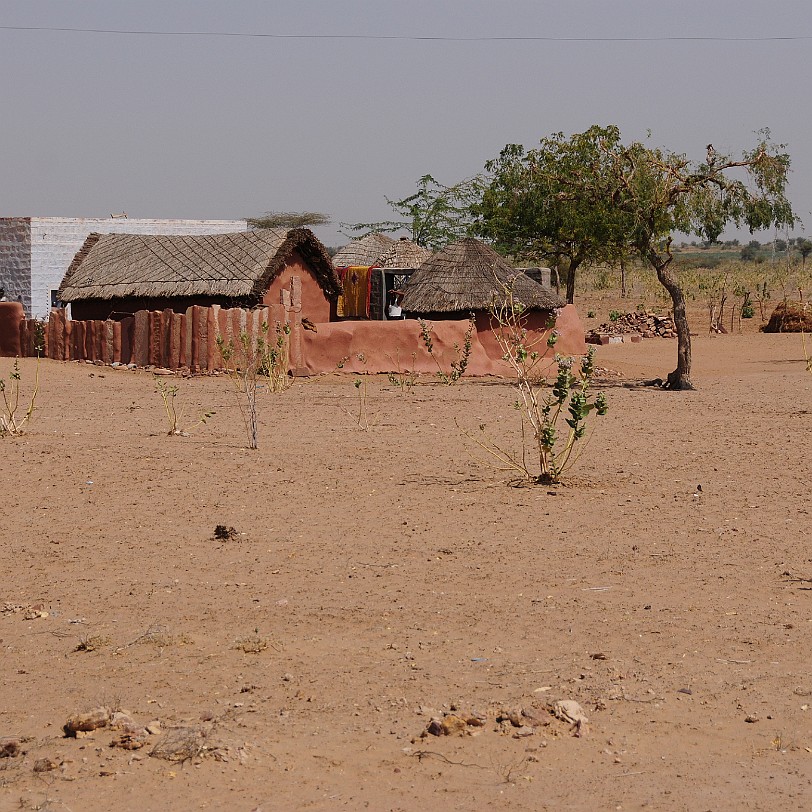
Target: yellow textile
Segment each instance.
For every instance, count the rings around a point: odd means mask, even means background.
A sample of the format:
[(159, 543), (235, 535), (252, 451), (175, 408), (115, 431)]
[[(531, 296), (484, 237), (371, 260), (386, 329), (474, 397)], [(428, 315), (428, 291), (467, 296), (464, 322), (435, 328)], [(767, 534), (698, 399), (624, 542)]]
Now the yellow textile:
[(370, 284), (370, 274), (371, 266), (351, 266), (344, 269), (342, 282), (344, 290), (343, 296), (339, 298), (337, 312), (339, 316), (347, 318), (369, 318)]

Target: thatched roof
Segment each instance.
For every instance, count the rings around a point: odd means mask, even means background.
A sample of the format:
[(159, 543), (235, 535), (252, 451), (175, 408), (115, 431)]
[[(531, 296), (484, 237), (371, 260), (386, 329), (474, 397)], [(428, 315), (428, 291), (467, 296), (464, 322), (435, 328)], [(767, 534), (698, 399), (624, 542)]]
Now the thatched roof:
[(432, 256), (432, 251), (404, 237), (403, 237), (393, 243), (388, 250), (380, 256), (377, 265), (388, 270), (413, 270), (419, 268), (421, 264)]
[(564, 301), (551, 290), (546, 289), (513, 267), (490, 247), (473, 238), (465, 238), (449, 245), (424, 262), (405, 284), (402, 302), (403, 309), (412, 313), (442, 313), (486, 310), (505, 301), (506, 292), (511, 291), (514, 301), (522, 303), (526, 308), (548, 310), (564, 307)]
[(341, 285), (326, 249), (309, 229), (260, 229), (226, 234), (197, 236), (167, 236), (124, 234), (90, 234), (71, 264), (60, 287), (59, 298), (65, 302), (87, 299), (109, 299), (131, 297), (150, 297), (218, 296), (259, 300), (295, 250), (309, 265), (328, 298), (335, 300), (341, 291)]
[(335, 267), (370, 266), (377, 264), (381, 255), (391, 247), (394, 241), (389, 236), (378, 233), (371, 233), (363, 237), (354, 240), (339, 250), (333, 257), (333, 263)]

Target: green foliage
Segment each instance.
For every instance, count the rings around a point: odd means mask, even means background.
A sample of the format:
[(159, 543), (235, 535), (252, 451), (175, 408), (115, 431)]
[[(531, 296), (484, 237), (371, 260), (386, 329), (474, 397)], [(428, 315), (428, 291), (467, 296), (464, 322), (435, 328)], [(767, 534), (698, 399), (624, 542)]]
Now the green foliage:
[(614, 309), (609, 311), (609, 318), (611, 322), (615, 323), (620, 319), (621, 315), (620, 311)]
[(673, 232), (694, 234), (707, 242), (715, 242), (728, 223), (747, 227), (752, 231), (775, 226), (790, 226), (797, 220), (785, 193), (790, 160), (782, 145), (773, 145), (766, 130), (760, 133), (758, 144), (738, 160), (718, 153), (709, 144), (705, 160), (695, 162), (682, 155), (636, 142), (624, 145), (617, 126), (601, 130), (597, 146), (601, 159), (595, 172), (573, 173), (563, 179), (558, 196), (578, 202), (579, 206), (606, 207), (611, 200), (612, 220), (619, 227), (613, 233), (654, 269), (659, 280), (671, 297), (678, 337), (678, 366), (668, 377), (666, 386), (674, 389), (691, 388), (690, 376), (691, 360), (689, 327), (685, 313), (685, 298), (677, 277), (669, 267), (674, 258), (671, 249)]
[(271, 228), (290, 229), (326, 225), (330, 223), (330, 216), (319, 212), (292, 212), (270, 211), (259, 217), (251, 218), (246, 218), (248, 225), (252, 228)]
[(30, 395), (23, 397), (21, 392), (22, 382), (19, 359), (15, 358), (9, 376), (8, 384), (4, 378), (0, 378), (0, 395), (2, 402), (0, 409), (0, 437), (23, 435), (25, 426), (29, 423), (34, 413), (36, 400), (39, 390), (39, 357), (37, 361), (34, 384)]
[(455, 356), (450, 363), (450, 369), (446, 372), (435, 352), (432, 335), (433, 327), (423, 319), (419, 319), (421, 334), (421, 339), (427, 351), (434, 361), (438, 368), (437, 375), (444, 384), (451, 385), (457, 382), (465, 372), (469, 362), (472, 349), (472, 337), (475, 326), (475, 317), (471, 314), (462, 347), (455, 343), (453, 347)]
[(387, 204), (398, 214), (398, 219), (370, 223), (340, 224), (353, 232), (364, 232), (393, 233), (406, 230), (415, 243), (433, 250), (439, 249), (451, 242), (469, 235), (473, 218), (471, 207), (481, 196), (482, 180), (479, 175), (450, 186), (443, 185), (429, 173), (417, 180), (417, 191), (399, 200), (386, 199)]
[(572, 191), (579, 184), (589, 185), (597, 191), (611, 171), (612, 146), (618, 136), (617, 128), (593, 126), (585, 132), (567, 138), (560, 132), (541, 140), (538, 148), (527, 151), (518, 144), (506, 145), (498, 158), (487, 163), (490, 181), (474, 211), (477, 216), (476, 231), (494, 243), (497, 249), (522, 261), (548, 261), (564, 271), (567, 278), (567, 301), (573, 302), (576, 270), (583, 264), (615, 263), (628, 253), (628, 233), (631, 227), (624, 211), (615, 207), (611, 198), (593, 194), (588, 199)]
[[(602, 392), (592, 396), (592, 383), (595, 371), (593, 346), (581, 360), (579, 376), (572, 373), (573, 359), (557, 355), (551, 361), (547, 352), (555, 347), (557, 336), (553, 330), (549, 335), (543, 348), (539, 339), (532, 339), (524, 323), (524, 307), (514, 302), (509, 291), (506, 304), (491, 311), (494, 334), (503, 352), (503, 358), (513, 369), (515, 386), (518, 396), (514, 405), (521, 415), (523, 444), (521, 456), (513, 454), (488, 438), (477, 440), (478, 444), (508, 467), (519, 472), (525, 480), (548, 485), (559, 483), (563, 475), (577, 459), (576, 448), (586, 436), (587, 422), (591, 413), (602, 416), (608, 412), (608, 404)], [(532, 470), (526, 454), (526, 425), (531, 429), (531, 442), (538, 464), (538, 472)], [(545, 365), (555, 364), (557, 372), (554, 382), (549, 387), (544, 376)], [(485, 427), (483, 423), (479, 430), (484, 433)]]
[(182, 406), (178, 407), (177, 400), (179, 392), (178, 384), (169, 384), (162, 378), (154, 375), (155, 383), (155, 389), (162, 399), (167, 421), (168, 430), (166, 435), (188, 437), (192, 431), (200, 425), (204, 424), (216, 413), (212, 411), (203, 411), (195, 423), (190, 425), (184, 425), (185, 408)]

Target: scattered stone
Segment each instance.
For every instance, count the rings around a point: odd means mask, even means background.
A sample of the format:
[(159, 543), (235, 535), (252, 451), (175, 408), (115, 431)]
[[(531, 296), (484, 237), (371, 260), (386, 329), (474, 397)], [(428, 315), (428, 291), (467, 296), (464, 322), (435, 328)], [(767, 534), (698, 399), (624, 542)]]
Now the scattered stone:
[(137, 727), (136, 723), (128, 711), (124, 710), (120, 710), (113, 713), (110, 718), (108, 725), (111, 729), (120, 730)]
[(44, 608), (42, 604), (37, 604), (28, 608), (24, 616), (24, 620), (31, 620), (49, 617), (49, 613)]
[(473, 727), (483, 727), (484, 721), (479, 716), (475, 716), (464, 718), (453, 713), (449, 713), (441, 717), (436, 717), (431, 719), (426, 729), (426, 733), (435, 736), (464, 735), (468, 731), (469, 719), (474, 719)]
[(37, 759), (33, 765), (33, 771), (37, 773), (49, 772), (59, 768), (60, 764), (52, 759), (46, 757), (46, 758)]
[(159, 720), (153, 720), (145, 726), (146, 731), (151, 735), (160, 735), (162, 732), (162, 728), (161, 724)]
[(513, 734), (513, 738), (523, 738), (531, 736), (535, 734), (535, 728), (529, 725), (522, 725), (516, 729), (516, 730)]
[(578, 736), (583, 735), (586, 731), (586, 727), (588, 720), (584, 711), (578, 702), (571, 700), (561, 700), (554, 703), (551, 709), (554, 716), (560, 720), (570, 723), (573, 727), (573, 732)]
[(110, 747), (113, 747), (131, 751), (139, 749), (145, 746), (147, 742), (149, 734), (145, 728), (136, 726), (129, 726), (124, 728), (120, 735), (114, 738), (110, 743)]
[(756, 723), (759, 721), (759, 717), (754, 714), (750, 714), (746, 716), (744, 721), (747, 723), (752, 723), (750, 724)]
[(63, 730), (66, 737), (77, 737), (77, 733), (86, 733), (107, 726), (110, 721), (110, 714), (108, 709), (102, 707), (98, 707), (84, 713), (78, 714), (68, 719), (63, 726)]

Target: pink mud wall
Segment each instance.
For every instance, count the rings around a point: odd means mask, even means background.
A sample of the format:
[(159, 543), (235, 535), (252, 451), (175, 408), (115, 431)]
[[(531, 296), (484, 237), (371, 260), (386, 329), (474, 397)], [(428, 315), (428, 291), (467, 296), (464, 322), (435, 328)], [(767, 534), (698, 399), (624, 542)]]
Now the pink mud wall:
[(21, 334), (22, 326), (25, 321), (25, 314), (22, 304), (15, 302), (0, 302), (0, 357), (17, 357), (21, 355)]
[[(406, 319), (382, 322), (356, 321), (321, 323), (317, 325), (317, 332), (303, 331), (304, 371), (311, 374), (326, 373), (338, 371), (364, 373), (394, 372), (399, 369), (431, 374), (437, 373), (437, 364), (426, 350), (421, 337), (419, 321)], [(549, 331), (546, 326), (550, 314), (542, 313), (528, 321), (529, 341), (537, 341), (538, 351), (552, 358), (556, 353), (564, 355), (583, 355), (587, 352), (583, 326), (573, 305), (568, 305), (559, 311), (555, 328), (559, 336), (554, 349), (547, 349), (546, 342)], [(472, 337), (472, 348), (466, 376), (511, 375), (510, 367), (501, 359), (502, 353), (491, 329), (490, 320), (483, 317)], [(433, 322), (432, 338), (435, 356), (446, 371), (457, 357), (454, 344), (462, 347), (469, 322), (465, 320), (440, 320)], [(358, 360), (359, 353), (366, 361)]]
[(264, 295), (262, 301), (266, 305), (279, 305), (282, 290), (291, 290), (291, 282), (294, 277), (299, 277), (301, 281), (301, 315), (314, 323), (329, 322), (334, 314), (334, 308), (329, 300), (325, 295), (318, 281), (297, 252), (293, 252), (285, 267), (273, 281), (271, 285)]

